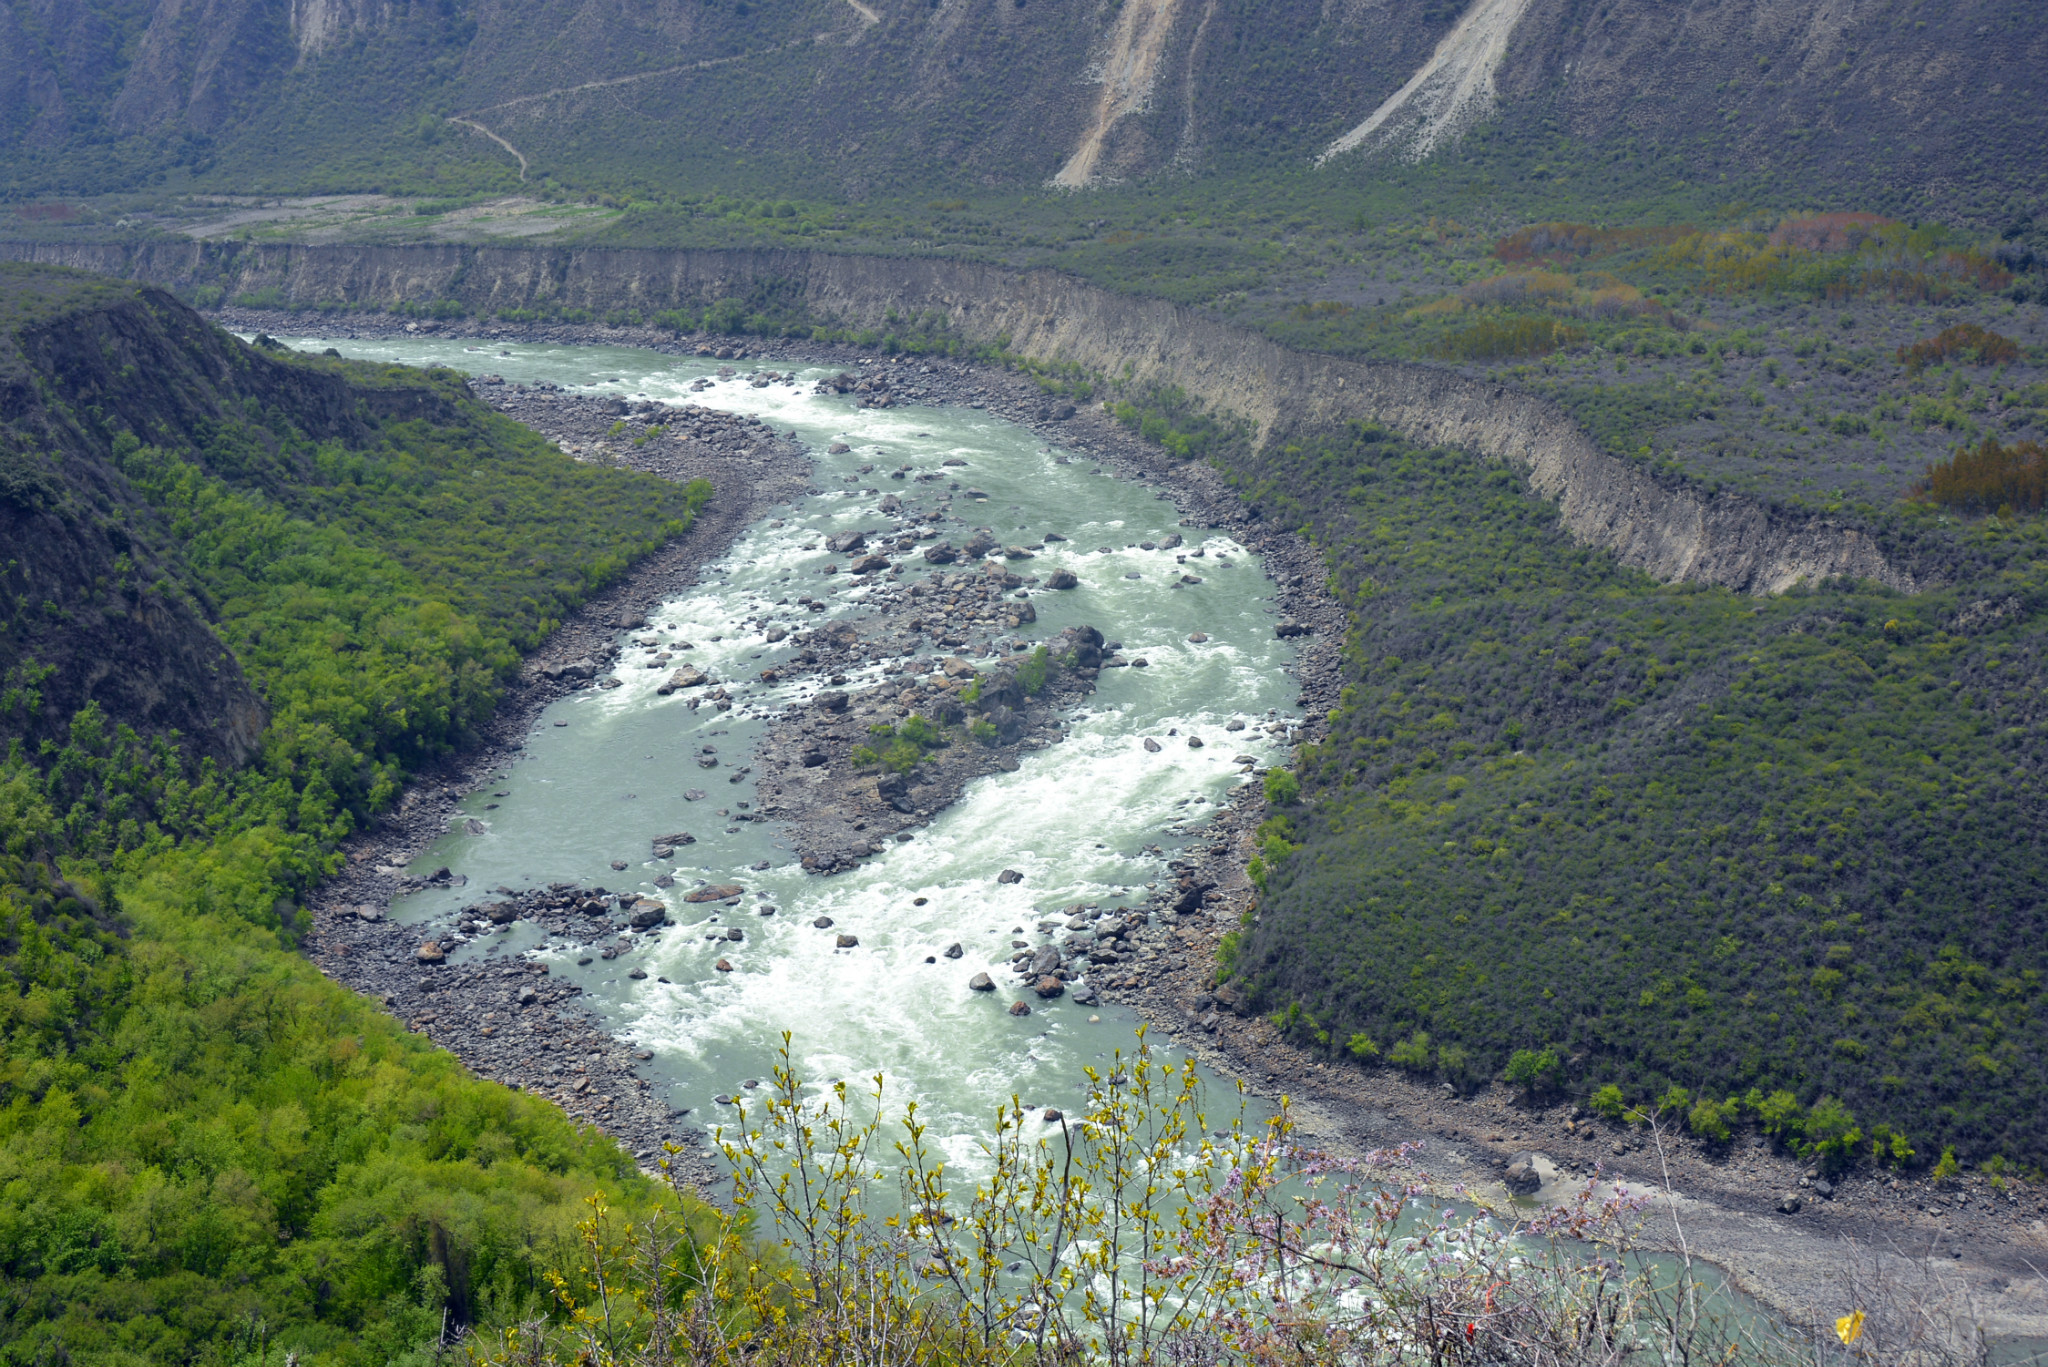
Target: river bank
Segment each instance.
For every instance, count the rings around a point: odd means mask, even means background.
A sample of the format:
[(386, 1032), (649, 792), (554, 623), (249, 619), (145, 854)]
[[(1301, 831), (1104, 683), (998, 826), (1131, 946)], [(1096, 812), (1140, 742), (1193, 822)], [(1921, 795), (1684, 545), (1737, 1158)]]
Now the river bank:
[[(306, 949), (329, 975), (373, 996), (484, 1075), (545, 1094), (615, 1135), (646, 1162), (666, 1139), (693, 1145), (699, 1131), (650, 1095), (642, 1056), (603, 1031), (576, 988), (528, 964), (515, 971), (452, 959), (420, 963), (423, 943), (448, 956), (475, 940), (481, 914), (451, 913), (427, 925), (399, 925), (382, 913), (396, 896), (459, 881), (412, 878), (403, 871), (460, 820), (460, 803), (500, 780), (542, 711), (559, 698), (614, 681), (651, 610), (727, 552), (741, 530), (791, 498), (818, 492), (803, 453), (764, 424), (735, 415), (578, 397), (543, 386), (494, 383), (487, 376), (473, 386), (481, 398), (546, 435), (579, 459), (627, 465), (676, 480), (707, 477), (717, 490), (692, 531), (584, 605), (524, 663), (485, 733), (464, 753), (417, 775), (396, 812), (348, 843), (346, 869), (308, 901), (315, 922)], [(762, 787), (761, 807), (721, 817), (786, 822), (809, 869), (843, 869), (949, 804), (977, 774), (1016, 767), (1016, 754), (1060, 741), (1052, 715), (1084, 681), (1069, 678), (997, 745), (952, 747), (954, 763), (922, 767), (909, 813), (875, 790), (876, 772), (856, 776), (867, 790), (855, 805), (802, 796), (808, 780), (845, 772), (845, 752), (862, 737), (833, 735), (834, 763), (816, 763), (821, 742), (810, 712), (774, 718), (757, 752), (743, 766)], [(808, 685), (829, 697), (837, 671), (863, 661), (878, 643), (930, 638), (962, 666), (925, 684), (933, 702), (968, 676), (965, 659), (996, 659), (1005, 618), (989, 619), (988, 603), (1014, 604), (1021, 561), (981, 562), (970, 499), (937, 544), (958, 550), (973, 609), (905, 595), (871, 604), (857, 632), (841, 621), (812, 634)], [(812, 348), (801, 360), (846, 365), (872, 393), (905, 396), (892, 402), (959, 403), (1029, 427), (1123, 477), (1157, 482), (1175, 473), (1169, 461), (1099, 413), (1061, 414), (1023, 377), (964, 366), (880, 360), (843, 348)], [(1282, 543), (1270, 568), (1314, 658), (1337, 638), (1342, 622), (1314, 593), (1313, 559)], [(1174, 495), (1190, 526), (1228, 526), (1239, 542), (1272, 542), (1206, 467), (1183, 467)], [(572, 923), (590, 952), (622, 952), (637, 939), (615, 897), (606, 917)], [(1334, 668), (1313, 669), (1300, 701), (1321, 713), (1334, 699)], [(237, 330), (289, 332), (292, 318), (241, 313), (222, 319)], [(893, 686), (887, 700), (854, 694), (843, 714), (911, 710)], [(519, 919), (534, 919), (507, 888), (463, 890), (480, 904), (520, 907)], [(694, 690), (693, 704), (730, 709), (725, 689), (710, 681)], [(687, 1176), (708, 1190), (716, 1173), (700, 1153)], [(411, 335), (398, 320), (375, 330), (357, 321), (355, 335)], [(573, 343), (557, 329), (503, 341)], [(872, 573), (839, 577), (840, 587), (876, 579)], [(873, 548), (849, 549), (848, 570)], [(928, 535), (913, 551), (919, 561), (932, 549)], [(576, 900), (594, 889), (555, 889)], [(1131, 664), (1111, 651), (1107, 668)], [(561, 1060), (581, 1054), (565, 1078)]]
[[(1938, 1233), (1954, 1267), (1992, 1301), (1992, 1320), (2019, 1334), (2038, 1316), (2023, 1261), (2040, 1237), (2038, 1203), (2015, 1183), (1993, 1190), (1981, 1180), (1944, 1189), (1858, 1177), (1822, 1197), (1802, 1164), (1760, 1148), (1718, 1152), (1670, 1137), (1661, 1153), (1638, 1134), (1557, 1109), (1525, 1110), (1501, 1089), (1465, 1099), (1388, 1070), (1365, 1070), (1295, 1046), (1266, 1022), (1237, 1015), (1213, 993), (1215, 945), (1251, 905), (1243, 870), (1262, 811), (1253, 788), (1239, 788), (1147, 900), (1150, 921), (1102, 956), (1083, 954), (1078, 977), (1106, 1001), (1128, 1004), (1216, 1065), (1268, 1095), (1303, 1098), (1302, 1117), (1319, 1140), (1349, 1150), (1425, 1138), (1432, 1171), (1507, 1203), (1500, 1172), (1512, 1155), (1540, 1149), (1560, 1176), (1540, 1196), (1597, 1161), (1632, 1185), (1661, 1183), (1666, 1158), (1694, 1246), (1732, 1270), (1738, 1283), (1778, 1309), (1801, 1314), (1825, 1303), (1843, 1237), (1925, 1244)], [(1026, 378), (923, 358), (867, 358), (849, 348), (774, 344), (764, 355), (840, 367), (892, 403), (981, 406), (1119, 474), (1167, 492), (1190, 528), (1214, 527), (1265, 558), (1283, 614), (1307, 628), (1299, 668), (1303, 740), (1337, 699), (1336, 651), (1344, 614), (1322, 594), (1318, 558), (1288, 533), (1260, 526), (1208, 468), (1174, 463), (1095, 411), (1064, 415)], [(393, 1009), (432, 1028), (478, 1070), (545, 1090), (647, 1153), (653, 1140), (690, 1128), (664, 1106), (628, 1104), (643, 1090), (631, 1053), (588, 1032), (572, 1041), (599, 1054), (566, 1090), (484, 1029), (492, 992), (530, 985), (472, 973), (461, 994), (477, 1003), (456, 1011), (399, 995)], [(666, 410), (623, 411), (540, 391), (480, 384), (479, 392), (588, 459), (670, 463), (692, 449), (721, 460), (728, 484), (762, 475), (759, 426)], [(925, 605), (906, 596), (895, 604), (872, 604), (845, 650), (820, 659), (805, 684), (829, 690), (834, 673), (885, 640), (907, 641)], [(611, 660), (633, 629), (634, 604), (623, 600), (607, 615), (579, 614), (586, 634), (552, 641), (540, 671)], [(419, 825), (415, 853), (444, 832), (458, 790), (483, 787), (498, 760), (482, 759), (443, 781), (447, 798)], [(792, 732), (786, 755), (762, 761), (779, 746), (763, 743), (752, 760), (767, 816), (767, 787), (799, 781), (803, 752)], [(489, 339), (647, 345), (616, 330), (544, 329), (534, 336), (494, 326)], [(985, 662), (1007, 632), (1002, 621), (958, 620), (958, 650)], [(963, 491), (942, 540), (971, 531), (972, 502)], [(655, 349), (693, 355), (716, 339), (671, 339)], [(723, 552), (705, 538), (696, 565)], [(829, 866), (861, 857), (845, 844)], [(1014, 599), (976, 594), (979, 609)], [(1668, 1218), (1648, 1232), (1668, 1244)], [(640, 613), (661, 596), (641, 589)], [(238, 324), (284, 328), (277, 318)]]

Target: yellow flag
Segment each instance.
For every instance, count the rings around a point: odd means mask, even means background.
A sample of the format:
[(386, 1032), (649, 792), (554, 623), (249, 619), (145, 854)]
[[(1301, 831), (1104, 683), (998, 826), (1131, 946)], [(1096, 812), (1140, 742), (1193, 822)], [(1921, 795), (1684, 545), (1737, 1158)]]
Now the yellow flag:
[(1838, 1318), (1835, 1324), (1836, 1333), (1841, 1342), (1846, 1345), (1853, 1345), (1861, 1336), (1865, 1320), (1865, 1313), (1859, 1310), (1848, 1315)]

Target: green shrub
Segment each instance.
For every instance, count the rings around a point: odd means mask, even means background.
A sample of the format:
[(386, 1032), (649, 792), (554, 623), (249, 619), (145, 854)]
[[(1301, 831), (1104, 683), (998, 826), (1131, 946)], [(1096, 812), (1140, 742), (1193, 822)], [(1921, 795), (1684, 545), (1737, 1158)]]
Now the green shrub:
[(1565, 1072), (1563, 1063), (1554, 1047), (1538, 1050), (1518, 1049), (1511, 1056), (1504, 1073), (1504, 1081), (1520, 1090), (1530, 1100), (1553, 1092), (1563, 1084)]
[(1869, 1156), (1873, 1164), (1901, 1169), (1910, 1165), (1916, 1154), (1905, 1134), (1895, 1131), (1888, 1125), (1880, 1123), (1873, 1126), (1871, 1131)]
[(1392, 1046), (1388, 1053), (1388, 1060), (1392, 1065), (1413, 1073), (1428, 1072), (1433, 1065), (1435, 1054), (1430, 1035), (1426, 1032), (1418, 1030), (1406, 1040)]
[(1589, 1109), (1606, 1119), (1618, 1123), (1625, 1118), (1629, 1110), (1623, 1093), (1615, 1083), (1602, 1084), (1589, 1099)]
[(1726, 1144), (1732, 1136), (1729, 1111), (1726, 1104), (1717, 1102), (1710, 1098), (1701, 1098), (1687, 1113), (1687, 1127), (1696, 1137), (1717, 1144)]
[(1378, 1057), (1380, 1053), (1379, 1047), (1371, 1037), (1362, 1033), (1355, 1033), (1346, 1041), (1345, 1049), (1353, 1057), (1362, 1061), (1368, 1061)]
[(1052, 663), (1048, 648), (1042, 645), (1035, 648), (1024, 663), (1018, 667), (1016, 674), (1017, 681), (1027, 695), (1035, 696), (1044, 689), (1051, 675)]
[(1757, 1115), (1760, 1126), (1766, 1134), (1791, 1143), (1802, 1131), (1803, 1112), (1792, 1092), (1780, 1089), (1767, 1095), (1753, 1089), (1745, 1098), (1746, 1105)]
[(1808, 1110), (1804, 1126), (1807, 1152), (1819, 1159), (1822, 1167), (1831, 1173), (1844, 1169), (1854, 1160), (1855, 1151), (1863, 1136), (1851, 1111), (1833, 1096), (1823, 1096)]
[(1268, 770), (1263, 779), (1264, 793), (1269, 804), (1276, 806), (1292, 806), (1298, 803), (1300, 795), (1300, 786), (1294, 775), (1286, 769), (1274, 768)]

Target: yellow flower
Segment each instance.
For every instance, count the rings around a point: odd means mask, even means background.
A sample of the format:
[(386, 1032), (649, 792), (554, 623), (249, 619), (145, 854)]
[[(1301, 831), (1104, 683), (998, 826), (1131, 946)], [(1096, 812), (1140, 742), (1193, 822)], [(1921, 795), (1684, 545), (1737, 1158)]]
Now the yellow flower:
[(1861, 1336), (1865, 1320), (1865, 1313), (1859, 1310), (1848, 1315), (1838, 1318), (1835, 1324), (1836, 1333), (1841, 1342), (1846, 1345), (1853, 1345)]

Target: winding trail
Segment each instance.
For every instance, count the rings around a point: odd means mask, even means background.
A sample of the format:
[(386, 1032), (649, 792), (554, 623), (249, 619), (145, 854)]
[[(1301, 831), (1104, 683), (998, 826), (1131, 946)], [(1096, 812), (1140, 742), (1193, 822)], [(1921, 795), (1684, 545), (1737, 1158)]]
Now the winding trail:
[(465, 127), (495, 142), (518, 160), (520, 169), (520, 179), (523, 184), (528, 178), (529, 163), (527, 157), (507, 140), (489, 128), (469, 118), (458, 116), (451, 116), (448, 121)]
[[(598, 79), (511, 98), (478, 108), (473, 113), (487, 113), (579, 93), (614, 88), (693, 71), (706, 71), (821, 42), (835, 35), (822, 32), (807, 38), (794, 39), (757, 52), (746, 52), (725, 57), (702, 59), (638, 73)], [(872, 27), (881, 24), (881, 16), (861, 0), (846, 0), (866, 27)], [(517, 156), (517, 151), (496, 134), (465, 117), (450, 117), (453, 122), (463, 123), (498, 141)]]

